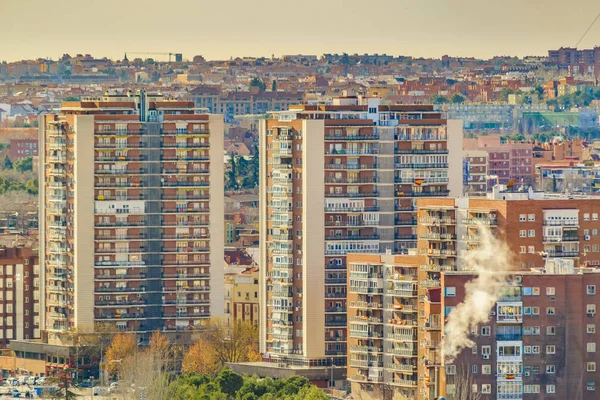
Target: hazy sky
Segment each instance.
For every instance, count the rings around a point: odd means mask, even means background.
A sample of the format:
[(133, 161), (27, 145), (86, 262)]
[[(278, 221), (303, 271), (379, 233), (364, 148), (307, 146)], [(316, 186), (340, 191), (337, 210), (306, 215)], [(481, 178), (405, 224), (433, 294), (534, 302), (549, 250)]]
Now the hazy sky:
[[(209, 59), (227, 59), (232, 56), (265, 56), (302, 53), (319, 55), (323, 53), (386, 53), (392, 55), (403, 55), (440, 57), (445, 54), (460, 56), (490, 57), (494, 55), (544, 55), (548, 49), (575, 45), (600, 10), (600, 2), (596, 0), (577, 0), (569, 2), (554, 0), (305, 0), (298, 1), (266, 0), (0, 0), (0, 60), (12, 61), (25, 58), (51, 57), (55, 59), (63, 54), (89, 53), (98, 57), (122, 58), (124, 52), (181, 52), (187, 59), (200, 54)], [(600, 46), (600, 20), (582, 42), (580, 47)]]

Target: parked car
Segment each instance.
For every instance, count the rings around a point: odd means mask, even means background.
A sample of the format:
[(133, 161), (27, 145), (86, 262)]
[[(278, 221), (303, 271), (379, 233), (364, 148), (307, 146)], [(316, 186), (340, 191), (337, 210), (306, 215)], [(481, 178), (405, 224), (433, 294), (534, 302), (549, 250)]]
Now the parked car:
[(15, 386), (19, 385), (19, 380), (16, 378), (9, 378), (8, 377), (7, 382), (10, 386)]
[(26, 383), (31, 386), (35, 385), (37, 380), (37, 377), (33, 376), (31, 376), (28, 378)]
[(36, 384), (39, 385), (43, 385), (45, 382), (46, 378), (42, 376), (43, 377), (38, 377), (36, 381)]
[(11, 392), (11, 396), (14, 398), (20, 398), (21, 396), (21, 392), (19, 390), (15, 389), (14, 388)]
[(117, 382), (111, 382), (109, 388), (109, 393), (113, 393), (117, 391), (119, 387), (119, 383)]

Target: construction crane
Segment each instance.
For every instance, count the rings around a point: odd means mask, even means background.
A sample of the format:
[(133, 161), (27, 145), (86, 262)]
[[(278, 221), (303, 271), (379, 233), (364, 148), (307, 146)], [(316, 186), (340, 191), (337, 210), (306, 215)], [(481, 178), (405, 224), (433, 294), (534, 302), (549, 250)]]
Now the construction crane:
[(169, 57), (169, 63), (171, 63), (172, 59), (171, 59), (173, 55), (175, 58), (175, 62), (182, 62), (182, 53), (174, 53), (148, 52), (129, 52), (129, 54), (140, 55), (168, 55)]

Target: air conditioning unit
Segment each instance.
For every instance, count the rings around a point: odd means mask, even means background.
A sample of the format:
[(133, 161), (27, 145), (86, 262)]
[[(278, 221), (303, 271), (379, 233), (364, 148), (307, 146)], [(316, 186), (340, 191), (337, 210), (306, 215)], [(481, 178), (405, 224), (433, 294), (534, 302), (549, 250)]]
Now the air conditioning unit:
[(589, 235), (585, 235), (584, 239), (587, 241), (589, 241), (591, 238), (591, 236)]
[(495, 316), (496, 314), (496, 312), (495, 311), (491, 311), (490, 314), (491, 316)]
[(522, 282), (522, 276), (515, 276), (515, 282), (519, 284), (523, 283)]
[(490, 356), (489, 354), (483, 354), (482, 356), (484, 360), (489, 360)]

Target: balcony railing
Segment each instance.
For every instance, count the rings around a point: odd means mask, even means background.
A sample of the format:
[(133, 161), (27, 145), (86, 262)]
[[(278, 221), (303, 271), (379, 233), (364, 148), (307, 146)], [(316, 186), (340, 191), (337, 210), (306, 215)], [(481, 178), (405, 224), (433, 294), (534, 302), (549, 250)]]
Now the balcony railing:
[(326, 236), (324, 237), (326, 241), (337, 240), (377, 240), (381, 239), (379, 234), (372, 234), (370, 235), (342, 235)]
[(378, 168), (378, 164), (333, 164), (329, 163), (331, 164), (325, 164), (324, 167), (325, 170), (369, 170), (376, 169)]
[(379, 197), (379, 192), (377, 191), (371, 191), (373, 192), (369, 192), (341, 193), (325, 193), (325, 197), (344, 198), (346, 197), (351, 198), (375, 197)]

